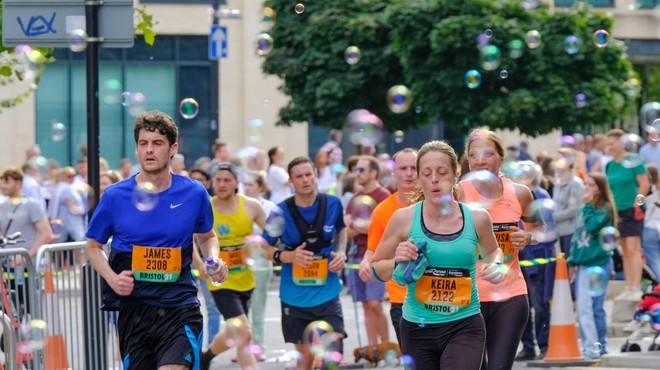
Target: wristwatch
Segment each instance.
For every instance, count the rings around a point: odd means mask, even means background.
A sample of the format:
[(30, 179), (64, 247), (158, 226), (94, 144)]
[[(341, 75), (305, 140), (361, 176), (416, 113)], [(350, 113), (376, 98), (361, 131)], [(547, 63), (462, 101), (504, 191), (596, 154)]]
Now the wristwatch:
[(282, 264), (281, 257), (282, 250), (276, 250), (273, 255), (273, 261), (278, 264)]

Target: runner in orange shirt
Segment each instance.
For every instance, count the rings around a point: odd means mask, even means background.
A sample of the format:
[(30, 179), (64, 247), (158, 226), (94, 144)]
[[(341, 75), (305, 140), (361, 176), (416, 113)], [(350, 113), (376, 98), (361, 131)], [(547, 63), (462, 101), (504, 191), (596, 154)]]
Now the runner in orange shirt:
[[(396, 153), (393, 158), (396, 165), (394, 171), (395, 183), (398, 191), (387, 198), (374, 209), (368, 231), (367, 250), (361, 263), (359, 273), (360, 279), (366, 282), (372, 278), (370, 267), (372, 257), (381, 239), (388, 222), (395, 211), (411, 204), (409, 197), (417, 183), (416, 161), (417, 155), (417, 149), (405, 148)], [(400, 346), (401, 342), (399, 323), (402, 316), (402, 308), (406, 292), (406, 288), (391, 280), (386, 282), (386, 286), (390, 299), (390, 316)]]

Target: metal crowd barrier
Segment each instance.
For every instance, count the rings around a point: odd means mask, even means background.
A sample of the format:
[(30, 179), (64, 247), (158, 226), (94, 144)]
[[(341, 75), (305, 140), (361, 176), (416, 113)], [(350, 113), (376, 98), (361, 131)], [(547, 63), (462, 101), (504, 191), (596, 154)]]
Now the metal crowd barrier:
[(3, 333), (2, 350), (5, 356), (5, 369), (39, 369), (40, 351), (35, 351), (33, 347), (38, 347), (35, 343), (39, 341), (40, 334), (39, 329), (31, 330), (31, 324), (40, 319), (41, 315), (39, 300), (37, 277), (35, 266), (27, 250), (23, 248), (6, 248), (0, 250), (0, 265), (2, 272), (0, 279), (0, 309), (3, 314)]
[[(5, 369), (48, 370), (122, 370), (119, 352), (116, 327), (116, 314), (100, 311), (101, 293), (101, 279), (86, 260), (85, 251), (85, 242), (46, 244), (40, 248), (35, 259), (36, 266), (25, 249), (20, 248), (0, 250), (3, 277), (8, 284), (0, 284), (0, 292), (7, 303), (1, 306), (4, 314), (3, 329), (4, 334), (2, 351), (5, 356)], [(17, 273), (14, 262), (17, 255), (22, 256), (25, 274)]]

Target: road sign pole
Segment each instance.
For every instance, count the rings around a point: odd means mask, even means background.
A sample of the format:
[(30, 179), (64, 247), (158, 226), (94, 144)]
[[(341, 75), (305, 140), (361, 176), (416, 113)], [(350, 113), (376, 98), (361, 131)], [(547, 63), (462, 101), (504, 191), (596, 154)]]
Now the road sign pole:
[[(219, 100), (220, 98), (220, 66), (219, 59), (211, 59), (210, 84), (210, 127), (217, 127), (217, 132), (220, 132)], [(212, 25), (220, 25), (218, 12), (221, 5), (225, 5), (226, 1), (224, 0), (212, 0), (213, 13), (212, 18)], [(211, 145), (216, 141), (217, 137), (215, 137), (211, 143)]]
[[(90, 219), (99, 200), (100, 169), (99, 160), (100, 155), (99, 140), (99, 123), (100, 119), (98, 94), (99, 90), (99, 52), (100, 44), (98, 24), (99, 19), (98, 14), (101, 2), (94, 0), (87, 0), (85, 4), (85, 20), (88, 43), (86, 50), (86, 101), (87, 109), (88, 183), (93, 191), (89, 195), (88, 203), (91, 205), (88, 215)], [(106, 348), (107, 320), (104, 320), (105, 314), (100, 310), (101, 298), (101, 287), (99, 275), (87, 262), (88, 278), (82, 292), (87, 293), (86, 308), (83, 312), (84, 317), (85, 345), (85, 356), (86, 370), (101, 370), (106, 368), (107, 361)]]

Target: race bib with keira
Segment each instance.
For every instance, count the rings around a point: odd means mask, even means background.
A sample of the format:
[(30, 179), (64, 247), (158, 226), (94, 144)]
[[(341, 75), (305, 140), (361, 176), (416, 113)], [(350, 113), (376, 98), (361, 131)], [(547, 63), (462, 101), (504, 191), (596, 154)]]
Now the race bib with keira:
[(243, 246), (242, 246), (220, 247), (220, 257), (226, 264), (230, 273), (233, 273), (245, 270), (249, 267), (245, 262)]
[(517, 223), (499, 223), (497, 224), (493, 224), (493, 230), (498, 243), (499, 248), (501, 249), (504, 255), (504, 262), (509, 262), (513, 259), (516, 252), (514, 248), (510, 237), (511, 231), (511, 226), (517, 226)]
[(314, 258), (307, 267), (303, 267), (297, 264), (293, 264), (293, 281), (296, 285), (303, 286), (321, 286), (326, 284), (328, 273), (328, 259), (320, 256), (314, 256)]
[(464, 307), (470, 304), (472, 292), (472, 280), (468, 269), (454, 268), (428, 267), (421, 278), (416, 282), (415, 289), (415, 295), (416, 299), (423, 303), (427, 310), (443, 314), (449, 314), (457, 312), (460, 307)]
[(140, 246), (134, 245), (132, 255), (132, 269), (135, 280), (148, 282), (169, 283), (177, 281), (180, 275), (182, 262), (181, 252), (181, 248), (156, 247)]

